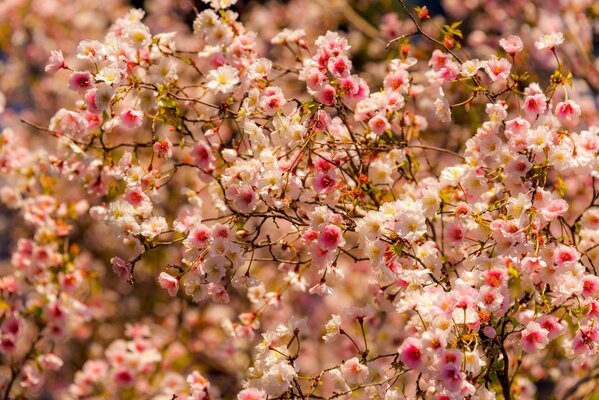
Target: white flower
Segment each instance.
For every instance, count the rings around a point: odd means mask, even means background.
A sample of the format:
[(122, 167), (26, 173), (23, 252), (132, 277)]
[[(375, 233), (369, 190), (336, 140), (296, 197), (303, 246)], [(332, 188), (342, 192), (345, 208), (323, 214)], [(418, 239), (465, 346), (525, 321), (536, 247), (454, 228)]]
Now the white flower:
[(272, 44), (280, 44), (296, 42), (302, 38), (306, 35), (305, 31), (302, 29), (295, 30), (291, 30), (287, 28), (285, 28), (274, 37), (270, 40)]
[(94, 99), (94, 103), (96, 107), (100, 112), (106, 109), (110, 103), (114, 94), (114, 91), (111, 86), (107, 85), (100, 85), (97, 90)]
[(437, 98), (434, 103), (435, 107), (436, 115), (440, 121), (444, 123), (448, 123), (451, 122), (451, 113), (449, 104), (447, 100), (443, 98)]
[(461, 66), (460, 74), (463, 76), (467, 77), (471, 77), (475, 75), (482, 66), (482, 64), (480, 60), (476, 59), (471, 59), (473, 60), (468, 60), (464, 62)]
[(208, 4), (213, 8), (217, 10), (221, 9), (225, 9), (228, 8), (237, 3), (237, 0), (203, 0), (204, 3)]
[(261, 78), (266, 77), (271, 70), (272, 66), (272, 62), (269, 60), (264, 58), (260, 58), (254, 63), (250, 67), (248, 74), (248, 79), (257, 79)]
[(102, 81), (108, 84), (118, 84), (121, 80), (123, 76), (125, 72), (114, 66), (108, 66), (110, 67), (105, 67), (101, 69), (98, 73), (95, 78), (98, 81)]
[(224, 65), (215, 70), (210, 71), (208, 75), (208, 82), (206, 83), (206, 87), (217, 91), (225, 93), (230, 92), (237, 83), (239, 83), (239, 76), (238, 71), (234, 68), (228, 65)]
[(340, 370), (346, 382), (351, 386), (362, 384), (368, 378), (369, 372), (368, 367), (360, 363), (358, 357), (354, 357), (348, 360), (341, 366)]
[(152, 40), (152, 36), (148, 27), (141, 23), (135, 23), (128, 26), (126, 30), (127, 35), (134, 47), (138, 48), (142, 48), (147, 46), (151, 44)]
[(540, 50), (548, 48), (549, 49), (553, 49), (563, 43), (564, 37), (561, 32), (555, 32), (553, 33), (543, 35), (539, 40), (538, 39), (535, 43), (536, 48)]
[(323, 339), (326, 343), (332, 339), (337, 336), (340, 332), (340, 327), (342, 320), (340, 315), (334, 314), (331, 317), (331, 318), (327, 324), (325, 325), (326, 333), (323, 337)]
[(77, 58), (82, 59), (86, 59), (95, 62), (101, 61), (104, 54), (104, 46), (101, 42), (94, 40), (84, 40), (79, 43), (77, 50)]
[(165, 219), (160, 216), (156, 216), (158, 217), (153, 217), (143, 222), (141, 226), (141, 234), (146, 237), (152, 238), (167, 230), (168, 230), (168, 225)]

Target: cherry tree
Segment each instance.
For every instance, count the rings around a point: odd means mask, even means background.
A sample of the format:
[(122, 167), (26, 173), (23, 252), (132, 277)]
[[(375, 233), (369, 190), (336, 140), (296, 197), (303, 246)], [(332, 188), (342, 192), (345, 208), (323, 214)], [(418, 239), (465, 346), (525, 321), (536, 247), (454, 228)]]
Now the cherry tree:
[[(599, 260), (598, 123), (599, 65), (591, 47), (599, 13), (592, 1), (574, 1), (542, 7), (534, 2), (515, 2), (497, 10), (494, 0), (475, 7), (446, 0), (447, 17), (400, 1), (373, 23), (359, 2), (270, 3), (249, 8), (232, 0), (203, 0), (204, 4), (172, 1), (129, 10), (116, 0), (114, 9), (94, 11), (114, 21), (72, 44), (46, 50), (42, 79), (31, 76), (33, 97), (42, 106), (19, 114), (10, 107), (15, 86), (2, 83), (5, 127), (0, 138), (0, 200), (23, 228), (15, 232), (9, 263), (0, 270), (0, 391), (5, 399), (33, 398), (43, 393), (72, 399), (325, 399), (348, 398), (419, 399), (544, 399), (547, 381), (555, 399), (594, 393), (599, 372)], [(25, 51), (15, 44), (7, 65), (18, 65)], [(192, 16), (188, 32), (178, 18), (180, 9)], [(287, 26), (273, 28), (272, 16), (281, 15)], [(314, 19), (290, 18), (300, 8)], [(481, 27), (495, 22), (495, 37)], [(550, 20), (530, 25), (538, 14)]]

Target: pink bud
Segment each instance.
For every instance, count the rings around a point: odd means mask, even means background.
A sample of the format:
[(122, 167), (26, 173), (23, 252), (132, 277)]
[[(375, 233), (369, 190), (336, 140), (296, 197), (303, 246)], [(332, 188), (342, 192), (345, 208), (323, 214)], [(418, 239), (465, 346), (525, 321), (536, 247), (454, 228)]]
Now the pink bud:
[(162, 288), (167, 290), (170, 296), (172, 297), (176, 296), (176, 295), (178, 291), (178, 279), (172, 276), (165, 272), (161, 272), (158, 279), (159, 283)]

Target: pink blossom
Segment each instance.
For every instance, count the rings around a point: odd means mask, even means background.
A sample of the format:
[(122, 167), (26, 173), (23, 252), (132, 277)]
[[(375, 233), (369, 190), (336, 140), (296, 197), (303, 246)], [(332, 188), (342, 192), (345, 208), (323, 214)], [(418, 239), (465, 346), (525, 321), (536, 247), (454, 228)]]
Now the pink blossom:
[(345, 380), (349, 385), (353, 386), (358, 385), (364, 383), (367, 378), (369, 374), (369, 370), (367, 366), (360, 363), (357, 357), (354, 357), (344, 362), (340, 369), (341, 372)]
[(421, 369), (424, 364), (424, 357), (423, 352), (420, 341), (414, 338), (406, 338), (398, 350), (399, 354), (400, 361), (405, 364), (408, 368), (413, 369)]
[(120, 113), (119, 118), (120, 121), (125, 128), (133, 129), (141, 126), (143, 122), (144, 115), (143, 111), (130, 108)]
[(510, 35), (506, 38), (502, 38), (499, 42), (500, 46), (509, 54), (513, 56), (521, 52), (523, 48), (523, 43), (519, 36), (514, 35)]
[(591, 326), (584, 326), (577, 330), (576, 334), (572, 342), (572, 348), (576, 354), (583, 354), (594, 353), (597, 345), (599, 344), (599, 328)]
[(170, 296), (172, 297), (176, 296), (179, 287), (179, 283), (177, 278), (165, 272), (161, 272), (158, 279), (159, 283), (162, 288), (167, 290)]
[(483, 330), (484, 335), (490, 338), (491, 339), (495, 338), (497, 334), (495, 329), (491, 326), (486, 326)]
[(462, 385), (465, 378), (465, 374), (461, 373), (460, 366), (453, 363), (441, 365), (440, 375), (442, 380), (443, 386), (452, 392), (456, 392), (459, 391)]
[(327, 67), (330, 73), (337, 78), (344, 78), (348, 76), (352, 68), (352, 64), (350, 60), (345, 56), (340, 56), (329, 59)]
[(556, 199), (548, 202), (549, 203), (540, 210), (542, 216), (547, 220), (552, 220), (556, 219), (564, 214), (568, 209), (568, 204), (562, 199)]
[(318, 101), (326, 105), (334, 105), (336, 101), (337, 94), (335, 88), (332, 86), (327, 84), (322, 87), (318, 92), (316, 98), (317, 96)]
[(336, 186), (337, 182), (336, 178), (334, 177), (333, 173), (322, 173), (324, 174), (319, 174), (314, 177), (313, 182), (314, 190), (317, 192), (328, 192), (332, 190)]
[(504, 80), (508, 78), (512, 67), (511, 63), (507, 59), (503, 58), (498, 58), (493, 54), (487, 62), (484, 68), (488, 75), (492, 81)]
[(114, 273), (122, 279), (125, 279), (129, 277), (131, 272), (132, 266), (131, 264), (118, 257), (114, 257), (109, 261), (111, 262)]
[(540, 93), (538, 94), (530, 95), (525, 98), (523, 108), (527, 114), (542, 114), (546, 109), (546, 98), (544, 94)]
[(249, 388), (243, 390), (237, 394), (237, 400), (266, 400), (267, 397), (265, 391), (254, 388)]
[(172, 156), (172, 150), (173, 146), (170, 140), (168, 139), (163, 139), (154, 143), (153, 148), (159, 158), (170, 159)]
[(341, 230), (338, 226), (334, 225), (328, 225), (323, 228), (318, 237), (318, 243), (321, 248), (330, 250), (335, 249), (343, 244), (343, 235)]
[(560, 32), (555, 32), (553, 33), (543, 35), (539, 40), (538, 39), (535, 43), (536, 48), (540, 50), (544, 49), (548, 49), (552, 50), (556, 47), (562, 44), (564, 40), (564, 35)]
[(577, 103), (572, 100), (568, 100), (566, 101), (558, 103), (555, 108), (555, 112), (556, 116), (562, 120), (572, 123), (575, 123), (581, 115), (581, 108)]
[(202, 224), (195, 227), (190, 231), (188, 239), (190, 244), (194, 247), (198, 249), (202, 249), (206, 247), (210, 240), (212, 235), (211, 230), (205, 225)]
[(75, 71), (70, 75), (69, 80), (69, 88), (75, 91), (84, 92), (93, 87), (93, 79), (92, 75), (88, 72), (84, 71)]
[(548, 336), (548, 332), (540, 326), (537, 322), (531, 321), (521, 333), (522, 348), (527, 352), (531, 353), (536, 351), (545, 347), (549, 341)]
[(45, 354), (40, 356), (39, 359), (42, 365), (45, 369), (54, 370), (58, 370), (62, 367), (64, 363), (62, 359), (55, 354), (53, 353), (48, 353), (50, 354)]
[(52, 50), (48, 62), (45, 67), (46, 72), (56, 73), (60, 69), (66, 68), (66, 66), (63, 55), (61, 50)]
[(553, 262), (558, 265), (568, 265), (577, 262), (581, 256), (575, 248), (563, 245), (559, 245), (554, 251), (553, 256)]
[(599, 290), (599, 277), (598, 277), (594, 275), (586, 275), (583, 279), (583, 293), (582, 291), (583, 296), (588, 297), (594, 297), (597, 293)]
[(210, 168), (211, 162), (213, 158), (212, 151), (208, 145), (200, 142), (198, 142), (192, 150), (192, 155), (194, 158), (195, 164), (202, 169), (206, 170)]
[(380, 136), (387, 130), (391, 127), (387, 119), (384, 115), (378, 114), (369, 120), (368, 124), (370, 128), (371, 128), (373, 132)]
[(134, 382), (135, 378), (133, 374), (129, 370), (125, 369), (124, 369), (117, 371), (114, 376), (115, 382), (118, 386), (122, 387), (126, 387), (131, 386)]

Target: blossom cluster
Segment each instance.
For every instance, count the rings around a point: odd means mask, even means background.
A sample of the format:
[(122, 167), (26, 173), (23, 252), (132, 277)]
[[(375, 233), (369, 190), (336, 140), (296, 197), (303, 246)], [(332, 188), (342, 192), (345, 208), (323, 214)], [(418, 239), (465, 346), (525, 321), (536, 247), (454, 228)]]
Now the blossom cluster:
[[(51, 51), (44, 69), (73, 100), (62, 102), (44, 125), (23, 120), (42, 140), (37, 144), (13, 126), (3, 129), (0, 148), (1, 202), (27, 225), (14, 244), (9, 266), (0, 279), (0, 390), (6, 398), (26, 398), (50, 391), (63, 398), (240, 399), (318, 398), (443, 399), (532, 399), (545, 381), (562, 374), (571, 377), (555, 383), (558, 393), (567, 396), (597, 387), (591, 379), (599, 361), (599, 219), (597, 94), (579, 88), (594, 86), (591, 72), (579, 79), (567, 61), (569, 36), (557, 29), (535, 34), (532, 42), (520, 32), (503, 32), (486, 51), (468, 51), (476, 42), (475, 30), (464, 40), (466, 27), (432, 15), (426, 7), (409, 8), (403, 1), (374, 28), (347, 4), (340, 9), (377, 47), (389, 40), (383, 57), (371, 71), (357, 52), (362, 42), (342, 33), (294, 26), (265, 34), (244, 21), (236, 0), (206, 0), (200, 9), (189, 5), (193, 20), (189, 33), (152, 28), (154, 17), (137, 8), (116, 19), (102, 38), (80, 40), (76, 48)], [(69, 383), (52, 378), (66, 371)], [(532, 58), (542, 67), (528, 73)], [(593, 57), (584, 46), (578, 46), (584, 57)], [(449, 13), (460, 14), (447, 0)]]

